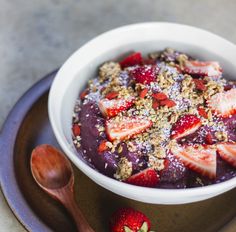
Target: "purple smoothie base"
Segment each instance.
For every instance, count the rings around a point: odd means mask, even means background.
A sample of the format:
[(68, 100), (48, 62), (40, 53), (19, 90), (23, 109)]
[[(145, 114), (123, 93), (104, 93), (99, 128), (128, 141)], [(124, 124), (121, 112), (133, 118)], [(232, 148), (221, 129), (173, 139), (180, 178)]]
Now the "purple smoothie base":
[[(97, 153), (97, 148), (102, 140), (106, 139), (106, 135), (99, 135), (99, 130), (94, 126), (97, 124), (104, 125), (105, 120), (101, 114), (96, 104), (92, 102), (89, 102), (81, 106), (81, 110), (79, 114), (81, 125), (81, 145), (82, 149), (77, 150), (89, 164), (103, 174), (113, 178), (117, 168), (118, 161), (118, 157), (125, 157), (133, 164), (134, 173), (144, 169), (148, 166), (147, 162), (147, 158), (145, 155), (140, 158), (136, 153), (128, 151), (128, 150), (124, 142), (122, 145), (123, 149), (122, 153), (118, 155), (118, 152), (113, 152), (107, 151), (100, 154)], [(216, 179), (212, 180), (206, 177), (204, 177), (186, 167), (176, 158), (172, 154), (168, 154), (167, 157), (168, 163), (167, 168), (160, 172), (160, 181), (156, 188), (166, 188), (170, 189), (187, 188), (204, 186), (222, 182), (232, 178), (236, 176), (236, 173), (234, 168), (224, 161), (217, 154), (217, 174)], [(236, 114), (232, 117), (224, 120), (225, 124), (226, 125), (231, 139), (234, 140), (236, 137)], [(192, 142), (193, 140), (202, 142), (205, 141), (200, 129), (193, 134), (185, 138), (184, 143)]]

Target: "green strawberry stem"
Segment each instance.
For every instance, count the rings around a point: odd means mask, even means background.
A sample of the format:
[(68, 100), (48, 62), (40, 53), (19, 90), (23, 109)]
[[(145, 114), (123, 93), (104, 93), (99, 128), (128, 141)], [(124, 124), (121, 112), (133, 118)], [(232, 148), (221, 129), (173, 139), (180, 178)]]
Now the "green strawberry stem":
[(144, 222), (142, 225), (142, 226), (138, 232), (148, 232), (148, 226), (147, 222)]
[[(141, 227), (138, 231), (139, 232), (155, 232), (153, 231), (148, 231), (148, 226), (147, 222), (144, 222)], [(133, 232), (129, 227), (125, 226), (124, 227), (125, 232)]]

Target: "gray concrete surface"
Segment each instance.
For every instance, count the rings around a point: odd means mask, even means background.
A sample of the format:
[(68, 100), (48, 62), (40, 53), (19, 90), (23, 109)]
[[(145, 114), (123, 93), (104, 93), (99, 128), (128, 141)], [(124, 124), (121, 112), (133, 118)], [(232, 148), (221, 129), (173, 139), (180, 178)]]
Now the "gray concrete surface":
[[(166, 21), (182, 23), (197, 26), (211, 31), (222, 36), (235, 43), (236, 43), (236, 19), (235, 15), (236, 5), (236, 0), (192, 0), (118, 0), (19, 0), (0, 0), (0, 101), (0, 127), (1, 127), (9, 111), (18, 99), (26, 90), (43, 76), (61, 65), (71, 53), (87, 41), (97, 35), (112, 28), (127, 24), (146, 21)], [(0, 232), (14, 231), (19, 232), (25, 231), (15, 218), (9, 209), (2, 195), (0, 193)], [(227, 228), (225, 231), (234, 231)]]

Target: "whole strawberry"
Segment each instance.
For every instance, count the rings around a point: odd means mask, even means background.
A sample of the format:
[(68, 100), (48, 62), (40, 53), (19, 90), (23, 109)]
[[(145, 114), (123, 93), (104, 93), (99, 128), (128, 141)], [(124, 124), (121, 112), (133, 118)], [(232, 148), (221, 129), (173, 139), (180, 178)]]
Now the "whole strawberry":
[(150, 221), (142, 212), (135, 210), (131, 208), (121, 208), (115, 212), (112, 216), (110, 220), (110, 231), (113, 232), (150, 232)]

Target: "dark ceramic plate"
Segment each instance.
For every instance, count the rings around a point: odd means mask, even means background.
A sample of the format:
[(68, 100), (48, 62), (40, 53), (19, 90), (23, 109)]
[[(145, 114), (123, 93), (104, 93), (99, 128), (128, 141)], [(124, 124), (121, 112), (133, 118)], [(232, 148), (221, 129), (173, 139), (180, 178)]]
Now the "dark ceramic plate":
[[(64, 232), (75, 231), (75, 227), (73, 222), (63, 207), (57, 202), (52, 199), (39, 188), (35, 183), (31, 175), (29, 164), (31, 151), (37, 144), (47, 143), (58, 146), (49, 123), (47, 109), (47, 105), (48, 91), (56, 72), (53, 72), (32, 87), (19, 101), (15, 106), (9, 115), (5, 123), (1, 134), (0, 143), (0, 153), (1, 157), (0, 168), (0, 181), (2, 190), (10, 207), (16, 216), (28, 231), (43, 231), (41, 232), (53, 231)], [(76, 178), (76, 184), (75, 189), (76, 195), (76, 199), (86, 217), (96, 232), (101, 232), (108, 231), (108, 220), (112, 212), (119, 207), (130, 206), (142, 211), (150, 217), (153, 225), (153, 230), (165, 232), (197, 232), (201, 231), (208, 232), (213, 232), (218, 231), (236, 216), (236, 189), (230, 191), (212, 199), (196, 203), (174, 206), (152, 205), (133, 201), (119, 196), (104, 189), (96, 184), (74, 167)]]

